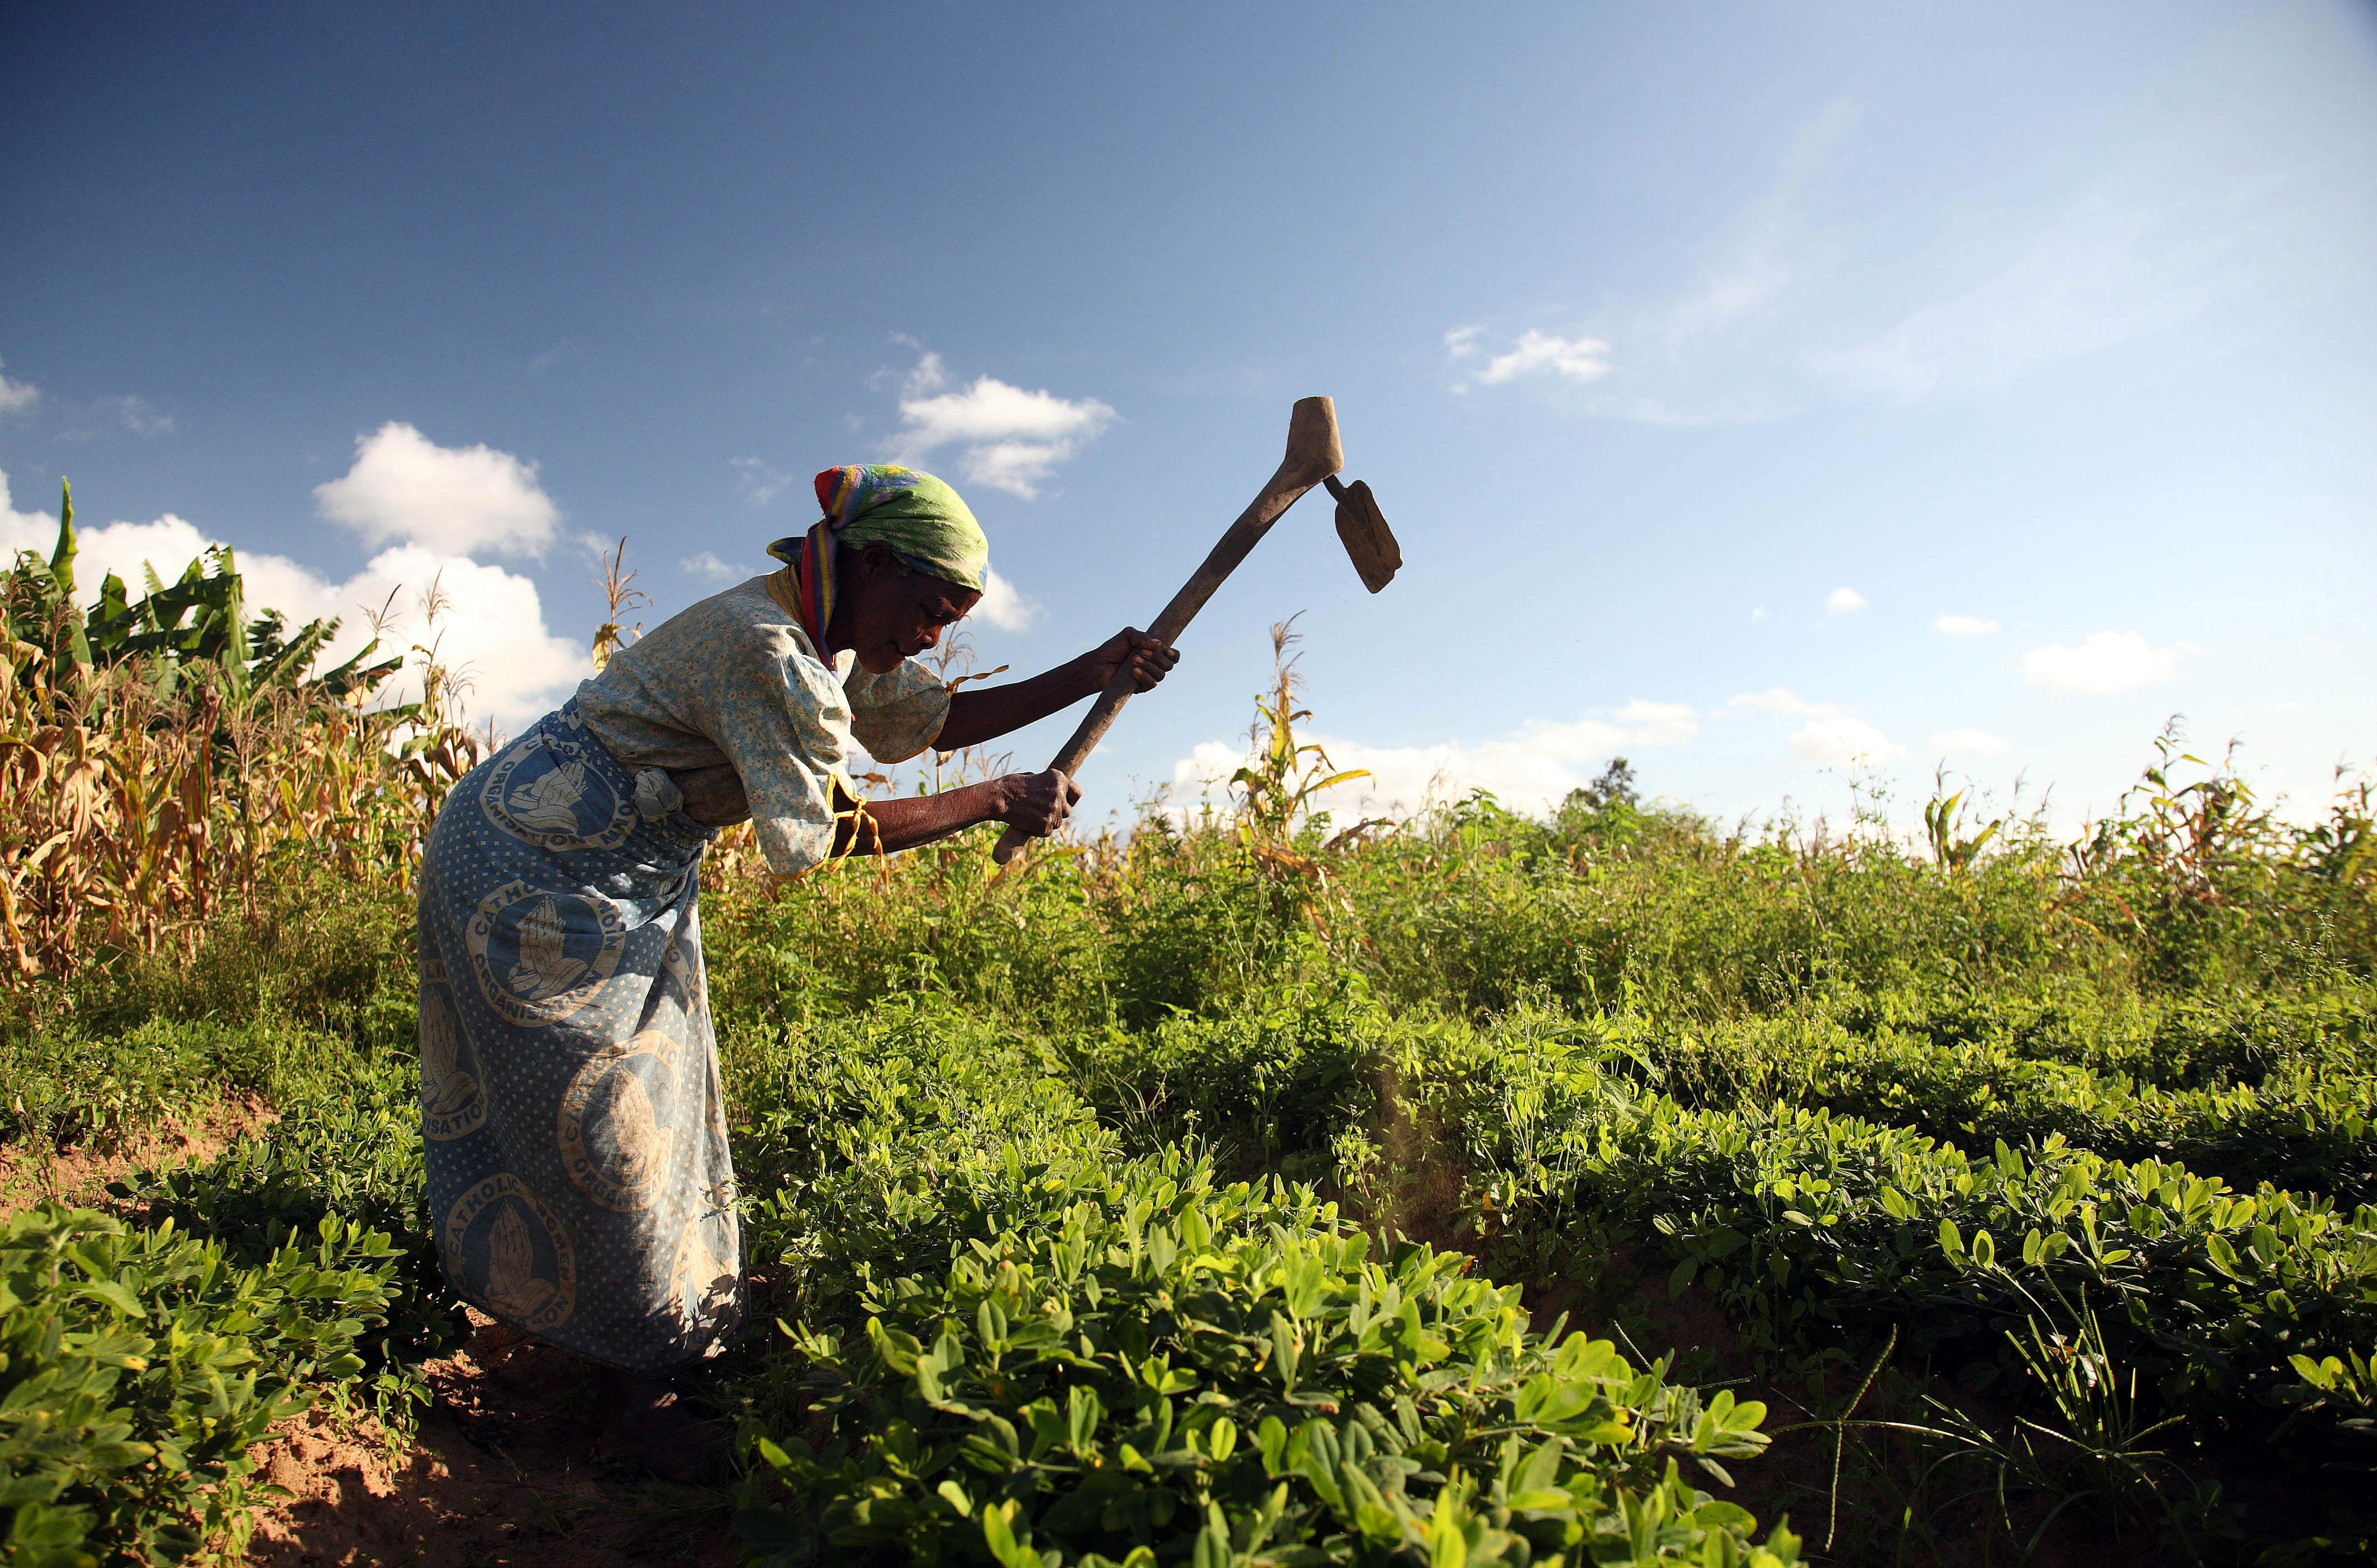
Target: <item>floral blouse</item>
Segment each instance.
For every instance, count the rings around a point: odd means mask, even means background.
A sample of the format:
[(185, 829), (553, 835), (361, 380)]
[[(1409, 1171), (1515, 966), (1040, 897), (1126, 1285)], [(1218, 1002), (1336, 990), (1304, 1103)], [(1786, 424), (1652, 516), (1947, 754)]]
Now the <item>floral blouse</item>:
[(771, 872), (796, 875), (830, 859), (834, 836), (833, 785), (838, 776), (850, 794), (846, 765), (859, 748), (879, 762), (900, 762), (923, 751), (939, 734), (951, 704), (945, 683), (913, 659), (879, 677), (858, 668), (850, 649), (822, 660), (770, 576), (760, 576), (693, 605), (613, 656), (601, 674), (580, 685), (575, 702), (587, 726), (630, 772), (655, 767), (676, 773), (730, 766), (741, 779), (758, 841)]

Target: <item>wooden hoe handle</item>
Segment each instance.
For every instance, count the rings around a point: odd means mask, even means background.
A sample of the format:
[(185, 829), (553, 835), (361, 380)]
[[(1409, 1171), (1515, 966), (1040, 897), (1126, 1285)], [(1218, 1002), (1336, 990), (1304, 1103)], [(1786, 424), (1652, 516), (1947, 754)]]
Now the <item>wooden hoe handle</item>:
[[(1200, 566), (1149, 627), (1150, 636), (1169, 647), (1215, 591), (1285, 511), (1305, 493), (1342, 469), (1343, 458), (1332, 398), (1317, 396), (1298, 400), (1294, 407), (1285, 457), (1260, 493), (1230, 527)], [(1078, 771), (1133, 694), (1134, 673), (1127, 660), (1049, 766), (1069, 777)], [(999, 865), (1009, 863), (1029, 836), (1010, 826), (998, 840), (992, 856)]]

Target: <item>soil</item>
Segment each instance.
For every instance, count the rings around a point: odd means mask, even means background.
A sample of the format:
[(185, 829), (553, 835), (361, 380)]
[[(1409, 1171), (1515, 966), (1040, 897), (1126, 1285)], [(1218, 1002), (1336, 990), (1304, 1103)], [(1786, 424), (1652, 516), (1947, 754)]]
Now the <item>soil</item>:
[(263, 1099), (249, 1096), (222, 1101), (188, 1119), (167, 1118), (156, 1126), (126, 1137), (51, 1150), (32, 1149), (18, 1144), (0, 1148), (0, 1220), (11, 1217), (49, 1197), (75, 1204), (106, 1207), (106, 1186), (147, 1168), (210, 1161), (236, 1139), (278, 1119)]
[(293, 1495), (263, 1516), (247, 1550), (248, 1562), (285, 1568), (383, 1564), (395, 1568), (610, 1568), (632, 1562), (732, 1563), (735, 1560), (727, 1488), (674, 1488), (606, 1465), (593, 1454), (593, 1374), (587, 1364), (473, 1313), (474, 1337), (462, 1350), (424, 1366), (436, 1398), (411, 1443), (391, 1443), (372, 1421), (341, 1421), (317, 1411), (282, 1425), (273, 1442), (255, 1448), (260, 1476)]

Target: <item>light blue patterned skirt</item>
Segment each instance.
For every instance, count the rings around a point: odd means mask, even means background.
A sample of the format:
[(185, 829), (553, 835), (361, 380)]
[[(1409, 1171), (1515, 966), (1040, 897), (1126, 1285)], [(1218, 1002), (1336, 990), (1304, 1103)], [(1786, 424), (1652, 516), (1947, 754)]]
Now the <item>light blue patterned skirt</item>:
[(458, 1294), (498, 1319), (603, 1364), (639, 1373), (665, 1373), (721, 1350), (740, 1321), (742, 1269), (733, 1175), (698, 925), (699, 865), (711, 833), (688, 818), (664, 772), (632, 775), (583, 727), (573, 701), (467, 776), (448, 795), (426, 841), (419, 885), (420, 1037), (428, 1198), (446, 1278)]

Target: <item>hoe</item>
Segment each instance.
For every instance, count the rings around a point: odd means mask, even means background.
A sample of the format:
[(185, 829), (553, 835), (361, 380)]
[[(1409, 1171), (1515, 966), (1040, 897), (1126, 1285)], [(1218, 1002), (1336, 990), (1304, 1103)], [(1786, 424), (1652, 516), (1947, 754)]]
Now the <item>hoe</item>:
[[(1308, 490), (1323, 482), (1336, 500), (1335, 528), (1365, 587), (1374, 595), (1390, 582), (1403, 563), (1399, 548), (1366, 482), (1343, 483), (1335, 477), (1344, 462), (1332, 398), (1311, 396), (1294, 404), (1284, 458), (1277, 470), (1149, 628), (1149, 635), (1168, 647), (1284, 513)], [(1133, 676), (1126, 665), (1105, 690), (1049, 766), (1069, 777), (1079, 769), (1132, 695)], [(996, 862), (1006, 865), (1026, 840), (1026, 836), (1010, 826), (993, 849)]]

